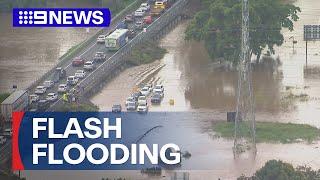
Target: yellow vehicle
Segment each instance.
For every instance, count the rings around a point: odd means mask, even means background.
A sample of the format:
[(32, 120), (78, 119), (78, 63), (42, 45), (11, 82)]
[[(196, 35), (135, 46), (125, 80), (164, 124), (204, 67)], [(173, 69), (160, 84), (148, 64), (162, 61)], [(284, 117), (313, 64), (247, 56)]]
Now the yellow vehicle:
[(167, 5), (166, 1), (162, 0), (160, 1), (156, 1), (154, 7), (156, 9), (160, 8), (161, 9), (165, 9), (166, 7), (166, 3)]

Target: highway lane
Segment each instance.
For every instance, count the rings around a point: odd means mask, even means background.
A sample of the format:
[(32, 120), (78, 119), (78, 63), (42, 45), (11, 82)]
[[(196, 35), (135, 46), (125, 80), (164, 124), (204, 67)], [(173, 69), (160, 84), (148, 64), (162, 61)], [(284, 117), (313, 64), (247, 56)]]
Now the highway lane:
[[(106, 49), (104, 44), (98, 44), (95, 40), (89, 44), (88, 47), (83, 50), (72, 58), (69, 59), (64, 62), (61, 67), (65, 69), (66, 71), (66, 77), (74, 75), (77, 70), (82, 70), (83, 66), (76, 67), (72, 66), (72, 59), (75, 57), (82, 57), (86, 59), (87, 60), (91, 60), (93, 59), (96, 52), (101, 51), (106, 53), (106, 61), (113, 55), (117, 52), (111, 52)], [(40, 95), (40, 99), (45, 99), (47, 94), (51, 92), (53, 92), (57, 93), (57, 91), (59, 84), (65, 84), (66, 82), (66, 78), (61, 80), (57, 83), (55, 83), (53, 87), (49, 89), (47, 89), (47, 91), (44, 95)], [(118, 20), (120, 21), (114, 22), (111, 26), (111, 27), (105, 29), (101, 34), (108, 34), (112, 31), (116, 29), (116, 27), (123, 19)], [(134, 28), (134, 23), (130, 23), (128, 24), (129, 28), (128, 29)], [(96, 68), (100, 66), (103, 62), (100, 62), (96, 64)], [(51, 79), (53, 75), (52, 73), (46, 80), (51, 80)], [(31, 108), (35, 108), (37, 104), (33, 104), (32, 106), (31, 104)], [(31, 94), (33, 94), (35, 89), (32, 89), (30, 93)], [(93, 72), (87, 72), (86, 76), (89, 76), (88, 75)], [(131, 14), (135, 11), (131, 11), (127, 14)], [(139, 34), (142, 30), (136, 32), (136, 34)], [(41, 85), (44, 83), (42, 82), (37, 85)], [(59, 99), (62, 95), (60, 94), (58, 98)], [(143, 18), (139, 18), (136, 20), (140, 20)], [(145, 15), (149, 15), (149, 11), (148, 13)]]

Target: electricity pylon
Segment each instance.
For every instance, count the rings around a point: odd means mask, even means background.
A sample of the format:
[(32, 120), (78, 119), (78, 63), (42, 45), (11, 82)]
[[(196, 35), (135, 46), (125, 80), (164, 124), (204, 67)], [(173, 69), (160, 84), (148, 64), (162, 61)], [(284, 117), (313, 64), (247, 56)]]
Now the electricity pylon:
[(250, 55), (249, 34), (249, 11), (248, 6), (249, 0), (242, 0), (242, 39), (240, 60), (238, 68), (238, 89), (237, 98), (236, 117), (235, 121), (234, 144), (233, 151), (236, 158), (240, 154), (246, 152), (252, 152), (256, 156), (256, 150), (255, 127), (255, 118), (254, 105), (252, 85), (252, 78), (251, 59)]

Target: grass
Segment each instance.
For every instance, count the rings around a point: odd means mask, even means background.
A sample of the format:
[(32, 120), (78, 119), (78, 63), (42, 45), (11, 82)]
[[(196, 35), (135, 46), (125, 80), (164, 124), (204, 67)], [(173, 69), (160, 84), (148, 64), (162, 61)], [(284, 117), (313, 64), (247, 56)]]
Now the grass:
[(0, 96), (0, 103), (2, 103), (9, 95), (10, 97), (10, 93), (1, 93)]
[(163, 57), (167, 51), (163, 48), (159, 47), (158, 44), (157, 44), (153, 42), (145, 42), (138, 46), (134, 48), (133, 47), (132, 54), (130, 57), (129, 62), (135, 65), (147, 64), (159, 59), (163, 58)]
[[(286, 123), (270, 122), (256, 122), (256, 142), (288, 143), (292, 143), (297, 142), (302, 140), (310, 143), (320, 138), (320, 130), (315, 127), (309, 125), (299, 124)], [(233, 138), (234, 134), (234, 123), (224, 122), (218, 122), (213, 125), (213, 129), (217, 134), (219, 136), (225, 138)], [(239, 129), (241, 133), (242, 131), (243, 136), (248, 137), (250, 136), (247, 126), (242, 122)]]
[(66, 103), (64, 104), (56, 110), (62, 112), (95, 112), (99, 111), (99, 108), (96, 106), (92, 104), (78, 104), (70, 103)]

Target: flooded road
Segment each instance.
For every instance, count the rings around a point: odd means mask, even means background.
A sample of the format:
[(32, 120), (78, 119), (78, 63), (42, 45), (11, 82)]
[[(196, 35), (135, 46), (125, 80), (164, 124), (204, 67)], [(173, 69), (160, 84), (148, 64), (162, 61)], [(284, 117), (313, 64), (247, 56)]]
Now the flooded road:
[[(169, 53), (158, 63), (166, 65), (151, 77), (144, 76), (141, 72), (154, 67), (136, 67), (126, 70), (106, 85), (106, 87), (90, 100), (99, 106), (102, 111), (111, 110), (111, 105), (119, 103), (124, 104), (124, 100), (133, 92), (139, 82), (145, 78), (148, 83), (162, 83), (165, 88), (165, 96), (160, 106), (150, 106), (150, 111), (193, 111), (195, 118), (180, 118), (170, 122), (175, 129), (168, 129), (172, 131), (184, 129), (189, 133), (182, 134), (183, 145), (193, 156), (184, 163), (189, 164), (204, 164), (211, 167), (211, 171), (190, 171), (190, 179), (197, 179), (234, 179), (242, 174), (250, 175), (263, 165), (267, 161), (271, 159), (279, 159), (291, 163), (295, 166), (300, 165), (307, 165), (316, 169), (320, 168), (320, 141), (309, 144), (305, 143), (285, 144), (275, 144), (259, 143), (257, 147), (258, 153), (255, 159), (248, 159), (234, 160), (232, 152), (233, 141), (229, 140), (213, 138), (214, 134), (211, 129), (213, 121), (221, 120), (226, 121), (226, 111), (235, 111), (235, 97), (237, 77), (237, 72), (217, 70), (209, 58), (201, 43), (184, 41), (183, 33), (187, 24), (185, 22), (169, 34), (161, 41), (161, 46), (167, 49)], [(282, 65), (273, 69), (269, 67), (255, 67), (253, 78), (256, 107), (256, 120), (261, 121), (269, 121), (303, 123), (310, 124), (319, 128), (320, 104), (320, 42), (312, 42), (308, 43), (309, 51), (307, 72), (305, 65), (305, 43), (303, 39), (303, 24), (320, 24), (320, 3), (316, 0), (298, 0), (295, 4), (301, 7), (300, 21), (296, 22), (294, 32), (283, 31), (286, 42), (280, 47), (276, 48), (275, 58), (279, 57)], [(101, 179), (101, 177), (131, 177), (131, 179), (151, 179), (135, 171), (118, 172), (94, 171), (73, 171), (69, 172), (61, 171), (56, 172), (38, 171), (28, 171), (23, 174), (32, 179), (55, 179), (59, 177), (72, 180), (79, 179)], [(286, 94), (291, 93), (295, 95), (305, 94), (309, 96), (308, 100), (286, 98)], [(171, 171), (167, 171), (162, 174), (166, 177), (157, 177), (153, 179), (170, 179)], [(293, 52), (291, 36), (295, 37), (298, 42), (295, 47)], [(170, 99), (174, 99), (174, 105), (169, 104)]]

